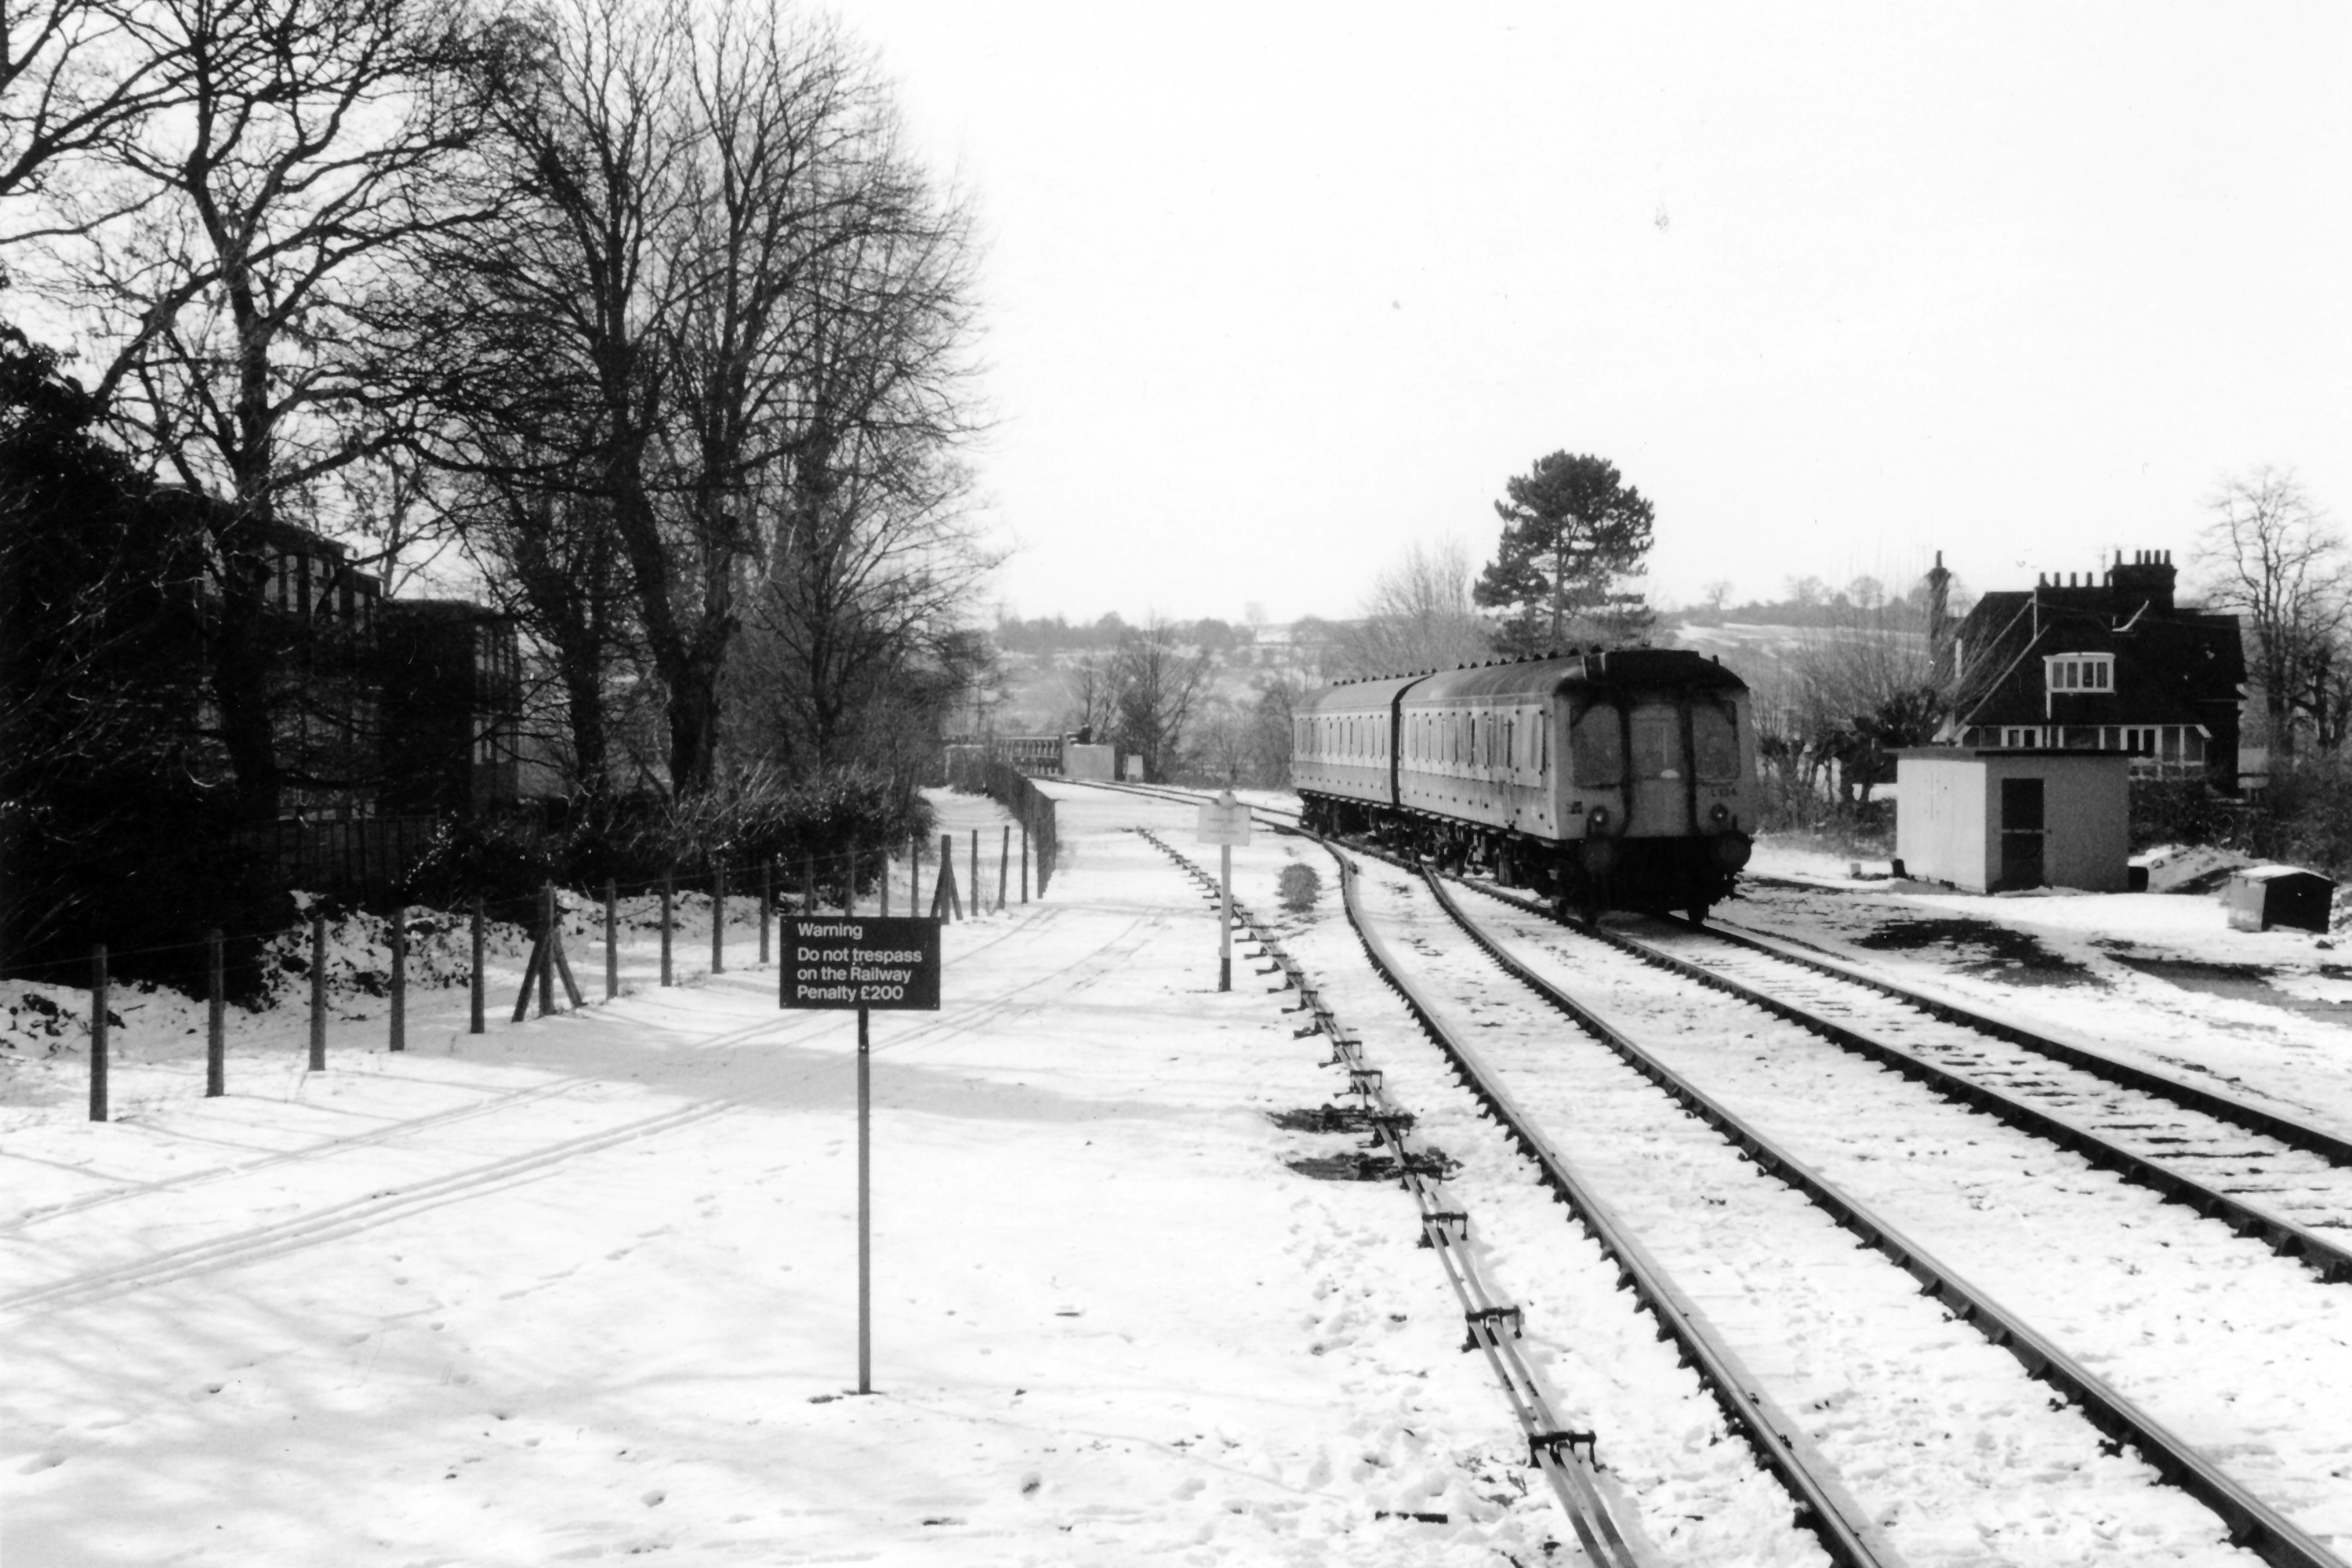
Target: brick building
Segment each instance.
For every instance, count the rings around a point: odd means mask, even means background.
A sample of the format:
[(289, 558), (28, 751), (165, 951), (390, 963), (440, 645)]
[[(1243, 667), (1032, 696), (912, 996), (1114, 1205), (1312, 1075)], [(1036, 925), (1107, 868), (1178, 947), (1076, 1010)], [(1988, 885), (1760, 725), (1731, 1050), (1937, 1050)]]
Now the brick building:
[(1955, 701), (1937, 741), (1970, 748), (2120, 752), (2133, 758), (2134, 773), (2202, 773), (2219, 789), (2234, 793), (2237, 782), (2240, 710), (2246, 670), (2237, 617), (2176, 603), (2176, 572), (2168, 552), (2139, 552), (2127, 563), (2118, 551), (2116, 563), (2098, 574), (2043, 575), (2031, 590), (1988, 592), (1952, 632)]

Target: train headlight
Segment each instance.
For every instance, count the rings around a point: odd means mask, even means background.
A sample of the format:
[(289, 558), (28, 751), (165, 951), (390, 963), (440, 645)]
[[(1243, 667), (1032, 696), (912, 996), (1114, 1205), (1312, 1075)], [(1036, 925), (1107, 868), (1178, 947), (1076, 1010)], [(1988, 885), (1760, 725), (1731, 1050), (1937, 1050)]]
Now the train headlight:
[(1606, 806), (1595, 805), (1589, 812), (1587, 820), (1589, 830), (1599, 830), (1606, 827), (1610, 820), (1610, 815)]
[(1719, 802), (1712, 806), (1709, 816), (1712, 821), (1719, 826), (1727, 822), (1730, 816), (1729, 809), (1725, 804)]

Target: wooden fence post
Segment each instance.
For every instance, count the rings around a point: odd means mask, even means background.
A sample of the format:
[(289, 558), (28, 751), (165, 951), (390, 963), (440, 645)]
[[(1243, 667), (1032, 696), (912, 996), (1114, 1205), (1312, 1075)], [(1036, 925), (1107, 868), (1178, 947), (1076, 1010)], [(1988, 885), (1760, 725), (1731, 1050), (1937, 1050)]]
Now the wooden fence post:
[(726, 885), (725, 868), (722, 862), (714, 868), (712, 889), (711, 974), (716, 975), (723, 973), (723, 929), (725, 914)]
[(999, 886), (995, 907), (1000, 913), (1005, 910), (1008, 882), (1012, 829), (1011, 825), (1007, 823), (1003, 829), (1003, 840), (1001, 845)]
[(890, 893), (889, 847), (887, 841), (877, 848), (877, 892), (879, 903), (878, 914), (887, 919), (890, 911)]
[(92, 995), (90, 1027), (89, 1121), (101, 1122), (109, 1121), (109, 1089), (110, 1047), (108, 1026), (108, 961), (105, 944), (98, 944), (92, 948)]
[(553, 991), (554, 981), (555, 900), (551, 879), (543, 882), (540, 903), (540, 927), (541, 945), (541, 958), (538, 976), (538, 1004), (540, 1016), (543, 1018), (555, 1012)]
[(394, 909), (390, 932), (389, 1023), (389, 1049), (394, 1052), (404, 1052), (406, 933), (405, 929), (406, 907), (399, 906)]
[(978, 831), (976, 827), (970, 830), (970, 861), (969, 899), (971, 916), (977, 918), (985, 912), (980, 868)]
[(773, 862), (772, 858), (761, 866), (759, 962), (763, 965), (771, 962), (771, 923), (773, 913), (772, 879)]
[(674, 893), (674, 879), (672, 873), (666, 873), (662, 882), (660, 902), (660, 984), (667, 988), (674, 984), (672, 955), (672, 921)]
[(604, 969), (605, 1000), (614, 999), (618, 992), (616, 889), (614, 879), (608, 878), (604, 895), (605, 946)]
[(486, 1033), (486, 981), (484, 971), (486, 952), (485, 905), (483, 898), (477, 894), (471, 902), (471, 956), (469, 1033), (478, 1035)]
[(207, 1010), (207, 1098), (225, 1095), (225, 960), (223, 933), (215, 927), (207, 933), (208, 1002)]
[(854, 847), (845, 852), (845, 862), (843, 908), (845, 915), (854, 916), (856, 892), (856, 853)]
[(1024, 905), (1030, 901), (1030, 856), (1028, 823), (1024, 814), (1020, 823), (1021, 844), (1020, 883), (1021, 902)]
[(942, 833), (940, 869), (932, 904), (931, 919), (949, 918), (959, 921), (965, 918), (961, 899), (957, 886), (953, 860), (951, 833)]
[(326, 922), (323, 914), (314, 912), (311, 919), (310, 967), (310, 1051), (309, 1067), (311, 1071), (326, 1070), (326, 1029), (327, 1022), (325, 938)]
[(817, 903), (815, 861), (813, 851), (804, 852), (804, 858), (800, 912), (803, 917), (814, 914)]
[(921, 837), (909, 834), (909, 860), (910, 864), (908, 906), (909, 915), (919, 915), (921, 910), (920, 890), (920, 858), (922, 844)]

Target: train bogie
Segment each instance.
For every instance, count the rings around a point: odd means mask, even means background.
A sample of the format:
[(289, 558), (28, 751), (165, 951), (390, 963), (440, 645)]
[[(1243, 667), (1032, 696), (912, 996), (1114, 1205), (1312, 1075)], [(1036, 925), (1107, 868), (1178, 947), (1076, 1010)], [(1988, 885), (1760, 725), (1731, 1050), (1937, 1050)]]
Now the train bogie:
[(1480, 864), (1505, 883), (1538, 889), (1571, 908), (1703, 909), (1727, 894), (1748, 856), (1758, 813), (1752, 721), (1746, 686), (1718, 664), (1683, 651), (1639, 649), (1484, 665), (1413, 678), (1341, 684), (1317, 694), (1298, 708), (1294, 774), (1311, 824), (1341, 832), (1366, 832), (1449, 865)]

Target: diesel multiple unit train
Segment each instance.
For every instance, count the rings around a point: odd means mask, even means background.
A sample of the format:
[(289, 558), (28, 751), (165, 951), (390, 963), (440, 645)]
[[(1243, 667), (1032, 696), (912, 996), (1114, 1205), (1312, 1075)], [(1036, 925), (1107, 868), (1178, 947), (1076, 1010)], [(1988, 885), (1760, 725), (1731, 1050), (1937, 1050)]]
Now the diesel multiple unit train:
[(1344, 682), (1314, 694), (1294, 710), (1294, 783), (1305, 804), (1305, 826), (1329, 834), (1358, 834), (1458, 868), (1475, 862), (1504, 884), (1540, 889), (1563, 911), (1592, 915), (1605, 908), (1688, 910), (1696, 919), (1728, 892), (1749, 856), (1759, 811), (1754, 729), (1747, 685), (1717, 662), (1688, 651), (1632, 648), (1498, 662), (1414, 676)]

